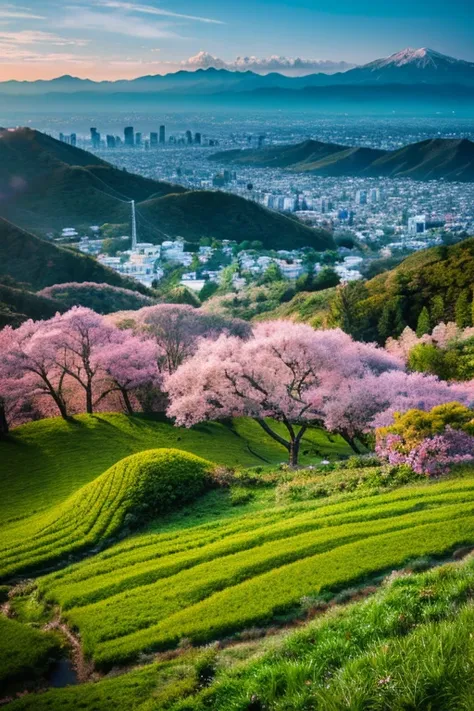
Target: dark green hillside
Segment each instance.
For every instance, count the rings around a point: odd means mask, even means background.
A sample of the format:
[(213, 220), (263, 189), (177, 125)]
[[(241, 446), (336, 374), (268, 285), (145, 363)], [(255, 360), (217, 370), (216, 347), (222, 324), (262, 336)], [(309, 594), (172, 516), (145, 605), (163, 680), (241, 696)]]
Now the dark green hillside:
[(8, 276), (20, 282), (29, 284), (34, 289), (38, 289), (61, 282), (76, 282), (91, 281), (100, 283), (104, 282), (109, 284), (147, 293), (147, 289), (136, 282), (122, 277), (117, 273), (103, 266), (93, 258), (75, 251), (59, 247), (43, 240), (17, 227), (6, 220), (0, 218), (0, 277)]
[(361, 316), (366, 319), (366, 337), (374, 337), (383, 342), (388, 336), (399, 335), (400, 329), (407, 325), (416, 330), (418, 318), (424, 306), (428, 309), (433, 326), (442, 321), (459, 321), (461, 315), (460, 302), (465, 299), (468, 305), (463, 316), (465, 322), (461, 325), (468, 326), (472, 324), (472, 310), (474, 275), (474, 238), (470, 238), (452, 246), (443, 246), (421, 251), (410, 256), (394, 269), (379, 275), (367, 282), (365, 295), (361, 292), (362, 297), (359, 302)]
[(364, 283), (351, 283), (344, 290), (327, 290), (315, 294), (299, 293), (290, 301), (264, 316), (268, 318), (287, 318), (307, 322), (316, 327), (323, 325), (338, 325), (349, 330), (356, 337), (383, 343), (390, 336), (398, 336), (407, 325), (416, 330), (420, 313), (425, 306), (428, 311), (431, 327), (442, 321), (456, 321), (460, 327), (473, 326), (474, 244), (474, 238), (469, 238), (455, 245), (437, 247), (417, 252), (404, 260), (396, 268), (385, 272)]
[[(193, 191), (188, 193), (183, 187), (152, 180), (120, 170), (88, 153), (30, 129), (19, 129), (14, 131), (0, 131), (0, 189), (9, 198), (0, 204), (0, 215), (30, 231), (108, 223), (129, 225), (131, 220), (130, 207), (124, 200), (134, 198), (141, 214), (156, 226), (160, 232), (141, 225), (147, 240), (162, 241), (164, 232), (172, 237), (181, 236), (195, 242), (204, 236), (241, 241), (246, 240), (261, 240), (267, 248), (286, 248), (309, 246), (322, 250), (334, 247), (332, 239), (326, 231), (312, 229), (277, 213), (272, 212), (242, 198), (219, 192)], [(96, 279), (61, 277), (54, 281), (83, 281)]]
[(466, 139), (430, 139), (390, 151), (373, 149), (365, 147), (350, 147), (309, 140), (296, 145), (274, 146), (258, 150), (235, 150), (216, 153), (209, 158), (217, 162), (258, 167), (269, 167), (282, 168), (297, 172), (312, 172), (316, 174), (330, 176), (405, 177), (419, 180), (442, 179), (452, 181), (474, 181), (474, 143)]
[(116, 198), (128, 198), (141, 201), (156, 195), (185, 191), (181, 187), (155, 181), (118, 169), (87, 151), (68, 145), (37, 131), (26, 128), (21, 128), (13, 131), (0, 130), (0, 185), (2, 192), (9, 198), (2, 203), (0, 213), (14, 222), (30, 229), (58, 227), (77, 225), (101, 224), (107, 221), (117, 223), (129, 221), (129, 208)]
[(311, 246), (320, 251), (333, 248), (334, 244), (331, 235), (323, 230), (310, 228), (285, 216), (269, 210), (253, 202), (228, 193), (205, 191), (194, 191), (181, 194), (174, 194), (145, 202), (140, 205), (140, 210), (150, 220), (155, 221), (159, 228), (170, 234), (178, 234), (190, 241), (197, 241), (203, 236), (240, 241), (245, 240), (260, 240), (266, 248), (275, 249), (294, 248)]
[(7, 325), (18, 326), (21, 322), (30, 318), (35, 320), (51, 318), (57, 312), (64, 311), (66, 307), (59, 301), (36, 294), (26, 289), (16, 282), (8, 283), (1, 283), (0, 279), (0, 328)]
[(420, 180), (441, 179), (453, 181), (474, 181), (474, 143), (466, 139), (432, 139), (409, 145), (396, 151), (390, 152), (372, 163), (369, 170), (370, 174), (375, 176), (380, 175), (391, 177), (402, 177)]
[(328, 156), (344, 151), (347, 147), (335, 144), (329, 144), (313, 140), (307, 140), (298, 144), (271, 146), (257, 150), (251, 149), (224, 151), (209, 156), (211, 161), (221, 162), (230, 162), (234, 164), (251, 165), (258, 167), (267, 167), (284, 168), (293, 167), (297, 164), (315, 162)]

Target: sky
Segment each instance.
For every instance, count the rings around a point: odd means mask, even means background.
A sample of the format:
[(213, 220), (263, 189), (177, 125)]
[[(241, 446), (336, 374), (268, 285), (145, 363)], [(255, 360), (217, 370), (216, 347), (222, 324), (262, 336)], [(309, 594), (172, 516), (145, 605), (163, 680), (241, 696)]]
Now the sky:
[(0, 80), (23, 80), (48, 79), (65, 74), (97, 80), (126, 78), (215, 65), (235, 69), (248, 68), (263, 72), (273, 70), (293, 74), (340, 70), (392, 54), (406, 47), (428, 47), (459, 58), (474, 61), (474, 0), (332, 0), (142, 0), (27, 0), (5, 3), (0, 1)]

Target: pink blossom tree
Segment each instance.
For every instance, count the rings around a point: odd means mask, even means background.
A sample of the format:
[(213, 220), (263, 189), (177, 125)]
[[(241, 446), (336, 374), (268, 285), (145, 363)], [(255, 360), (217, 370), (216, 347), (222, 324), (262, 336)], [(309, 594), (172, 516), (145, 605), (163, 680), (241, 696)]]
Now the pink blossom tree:
[(129, 331), (121, 331), (117, 330), (114, 335), (113, 342), (107, 343), (100, 347), (94, 355), (95, 364), (99, 366), (101, 372), (102, 390), (95, 404), (97, 404), (110, 393), (119, 392), (123, 400), (126, 411), (130, 414), (134, 413), (131, 394), (142, 388), (152, 389), (161, 387), (162, 379), (157, 363), (158, 346), (154, 340), (143, 340), (135, 336)]
[(16, 329), (7, 327), (0, 332), (0, 347), (2, 354), (0, 365), (0, 395), (3, 401), (4, 415), (9, 402), (33, 397), (48, 398), (52, 400), (63, 418), (67, 420), (68, 412), (65, 394), (65, 373), (57, 364), (57, 351), (54, 339), (54, 331), (51, 327), (51, 321), (40, 321), (36, 322), (29, 320)]
[(113, 344), (116, 331), (114, 327), (106, 323), (102, 317), (89, 309), (82, 307), (74, 307), (66, 313), (55, 317), (50, 321), (50, 340), (55, 352), (55, 363), (62, 376), (70, 376), (85, 393), (85, 409), (88, 414), (92, 414), (94, 406), (94, 387), (100, 380), (100, 370), (101, 364), (97, 355), (103, 348)]
[(361, 377), (355, 377), (340, 379), (336, 382), (328, 380), (324, 383), (320, 394), (323, 402), (322, 409), (324, 413), (323, 422), (327, 430), (340, 433), (346, 441), (355, 443), (356, 437), (360, 439), (374, 428), (392, 424), (395, 413), (415, 409), (429, 411), (435, 406), (457, 401), (467, 405), (474, 400), (474, 391), (469, 383), (452, 385), (440, 380), (435, 376), (430, 376), (419, 373), (407, 373), (401, 370), (393, 369), (378, 374), (368, 370), (363, 373)]
[(135, 312), (121, 312), (109, 316), (107, 320), (121, 327), (132, 328), (137, 332), (146, 334), (154, 338), (159, 348), (158, 360), (160, 369), (165, 373), (172, 373), (188, 358), (195, 352), (201, 338), (216, 339), (220, 334), (233, 335), (242, 338), (249, 338), (251, 331), (251, 326), (242, 320), (227, 318), (217, 314), (208, 313), (188, 305), (168, 304), (159, 304), (153, 306), (145, 307)]
[[(297, 464), (301, 440), (308, 426), (324, 423), (326, 397), (331, 384), (348, 379), (361, 378), (367, 373), (379, 374), (387, 370), (402, 367), (398, 360), (375, 346), (357, 343), (340, 330), (315, 331), (310, 326), (283, 321), (258, 324), (253, 331), (253, 337), (246, 341), (230, 336), (221, 336), (214, 342), (204, 341), (199, 345), (195, 355), (182, 365), (167, 380), (166, 385), (171, 401), (168, 413), (181, 425), (190, 426), (198, 422), (232, 416), (248, 416), (254, 418), (266, 433), (288, 450), (290, 464)], [(286, 435), (269, 422), (269, 417), (281, 423)]]

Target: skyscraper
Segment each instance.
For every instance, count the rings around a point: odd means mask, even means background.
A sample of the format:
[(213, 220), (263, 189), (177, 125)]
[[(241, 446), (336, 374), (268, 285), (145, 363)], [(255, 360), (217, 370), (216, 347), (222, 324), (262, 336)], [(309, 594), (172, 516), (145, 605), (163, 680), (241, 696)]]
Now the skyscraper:
[(155, 132), (151, 132), (150, 135), (150, 146), (152, 147), (156, 147), (158, 144), (158, 134)]
[(135, 135), (135, 145), (137, 146), (141, 146), (142, 144), (142, 134), (141, 132), (137, 132)]
[(115, 138), (113, 135), (108, 135), (107, 134), (106, 139), (107, 148), (114, 148), (116, 147), (116, 143)]
[(124, 128), (124, 142), (126, 146), (133, 147), (134, 145), (134, 128), (131, 126)]
[(100, 142), (101, 138), (100, 134), (95, 127), (91, 127), (90, 130), (92, 148), (95, 149), (100, 148)]
[(194, 143), (197, 145), (201, 145), (202, 139), (202, 137), (200, 132), (196, 132), (194, 138)]
[(161, 125), (159, 131), (159, 142), (160, 144), (164, 144), (165, 142), (165, 136), (166, 134), (164, 125)]
[(186, 141), (188, 145), (191, 145), (193, 142), (192, 132), (189, 130), (187, 130), (185, 135), (186, 137)]
[(77, 138), (76, 133), (71, 133), (70, 137), (70, 141), (71, 145), (75, 147), (77, 144)]

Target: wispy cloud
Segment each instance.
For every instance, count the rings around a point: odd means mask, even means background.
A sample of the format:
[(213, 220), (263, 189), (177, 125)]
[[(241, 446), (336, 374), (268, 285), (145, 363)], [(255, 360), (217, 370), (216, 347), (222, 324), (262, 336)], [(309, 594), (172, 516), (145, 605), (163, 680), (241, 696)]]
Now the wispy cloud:
[(38, 20), (42, 20), (46, 19), (45, 16), (41, 15), (34, 14), (29, 8), (19, 7), (14, 5), (8, 4), (0, 4), (0, 20), (21, 19)]
[(144, 20), (119, 13), (107, 13), (84, 9), (77, 7), (70, 7), (67, 15), (60, 20), (59, 25), (64, 28), (87, 30), (97, 30), (103, 33), (110, 33), (145, 39), (162, 39), (166, 38), (181, 39), (179, 35), (171, 29), (169, 23), (151, 23)]
[(89, 41), (85, 39), (70, 39), (64, 38), (52, 33), (40, 31), (23, 30), (15, 32), (13, 31), (4, 31), (0, 30), (0, 41), (5, 44), (12, 45), (28, 45), (41, 44), (45, 43), (49, 45), (60, 46), (85, 46)]
[(126, 2), (119, 0), (99, 0), (98, 5), (102, 7), (113, 9), (117, 9), (136, 14), (144, 14), (169, 17), (173, 18), (212, 24), (226, 24), (223, 22), (216, 19), (206, 17), (183, 14), (152, 6)]

